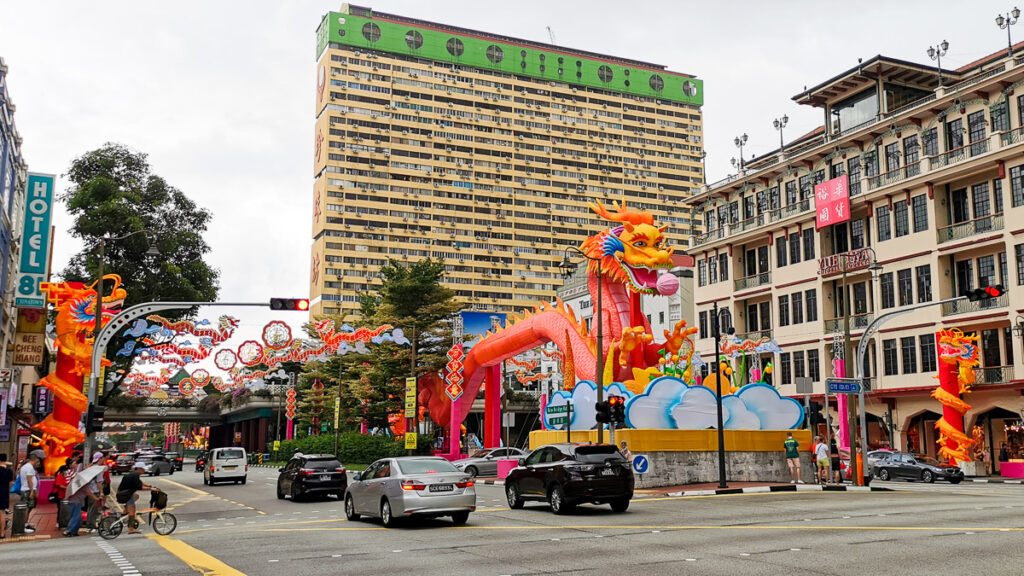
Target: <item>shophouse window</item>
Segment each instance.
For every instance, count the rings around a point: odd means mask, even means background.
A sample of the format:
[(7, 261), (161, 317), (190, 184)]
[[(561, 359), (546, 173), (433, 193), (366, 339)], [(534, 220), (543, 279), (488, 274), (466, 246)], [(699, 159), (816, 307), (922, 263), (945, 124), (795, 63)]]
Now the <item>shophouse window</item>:
[(832, 164), (830, 167), (830, 178), (836, 178), (842, 176), (845, 171), (845, 167), (841, 161), (836, 164)]
[(1010, 168), (1011, 196), (1011, 203), (1012, 207), (1016, 207), (1024, 205), (1024, 165), (1020, 165)]
[(720, 281), (725, 281), (729, 279), (728, 255), (727, 253), (723, 253), (718, 256), (719, 262)]
[(702, 287), (707, 285), (707, 262), (702, 259), (698, 261), (698, 285)]
[(803, 311), (802, 292), (798, 292), (791, 295), (792, 319), (792, 324), (799, 324), (803, 322)]
[(913, 287), (910, 269), (898, 270), (897, 280), (899, 295), (899, 302), (900, 306), (907, 306), (913, 303)]
[(978, 154), (983, 153), (985, 149), (982, 141), (987, 137), (986, 128), (987, 121), (984, 110), (972, 113), (968, 116), (969, 138), (972, 144), (971, 151), (972, 156)]
[(859, 315), (866, 314), (868, 309), (867, 294), (867, 283), (863, 282), (859, 282), (852, 285), (853, 297), (852, 295), (853, 307), (853, 315)]
[(769, 189), (768, 195), (769, 201), (769, 210), (776, 210), (781, 207), (780, 194), (780, 190), (778, 185)]
[(789, 313), (789, 295), (783, 295), (778, 297), (779, 321), (779, 326), (788, 326), (790, 318)]
[(861, 249), (865, 247), (865, 220), (861, 219), (856, 220), (851, 220), (849, 223), (850, 235), (850, 250), (856, 250)]
[(998, 283), (996, 275), (995, 264), (995, 258), (991, 255), (978, 258), (978, 278), (980, 287), (991, 286)]
[(875, 150), (871, 150), (862, 155), (862, 159), (864, 171), (864, 176), (869, 178), (878, 175), (879, 171), (878, 162), (878, 152), (876, 148)]
[(1005, 99), (990, 108), (992, 128), (993, 132), (1002, 132), (1010, 129), (1010, 123), (1009, 116), (1008, 103)]
[(767, 199), (767, 192), (763, 190), (756, 193), (756, 198), (757, 210), (757, 214), (759, 215), (768, 210)]
[(935, 344), (935, 335), (930, 333), (919, 337), (921, 360), (921, 368), (923, 373), (931, 373), (937, 371), (937, 360)]
[(1008, 284), (1007, 261), (1006, 252), (1004, 251), (998, 254), (999, 266), (999, 284), (1006, 286)]
[(883, 340), (884, 373), (886, 376), (897, 375), (898, 373), (898, 357), (897, 344), (895, 339), (890, 339), (888, 340)]
[(703, 339), (704, 338), (708, 337), (708, 311), (700, 311), (699, 314), (699, 338)]
[(918, 140), (918, 136), (915, 134), (903, 139), (903, 150), (906, 169), (907, 177), (915, 176), (920, 173), (920, 148)]
[(709, 284), (714, 284), (718, 282), (718, 261), (717, 257), (713, 256), (708, 260), (709, 280)]
[(910, 374), (917, 373), (917, 365), (915, 339), (913, 336), (900, 338), (900, 342), (902, 351), (902, 372), (905, 374)]
[(752, 196), (747, 196), (743, 198), (743, 219), (748, 220), (754, 218), (755, 214), (755, 198)]
[(950, 199), (951, 203), (953, 223), (960, 223), (969, 221), (971, 219), (970, 210), (970, 205), (966, 188), (954, 190), (950, 193)]
[(972, 187), (972, 196), (974, 212), (975, 228), (978, 232), (992, 229), (992, 220), (987, 218), (991, 213), (991, 207), (989, 191), (987, 182), (983, 182)]
[(932, 128), (923, 132), (922, 140), (924, 147), (924, 156), (934, 156), (938, 154), (938, 137), (937, 128)]
[(901, 156), (899, 142), (894, 142), (885, 146), (886, 171), (889, 172), (896, 170), (900, 167), (900, 154)]
[(797, 196), (796, 181), (789, 181), (785, 183), (785, 187), (786, 205), (789, 206), (795, 205), (797, 202)]
[(1024, 244), (1017, 244), (1015, 247), (1015, 258), (1017, 281), (1017, 285), (1024, 286)]
[(808, 373), (812, 382), (820, 382), (820, 368), (819, 351), (815, 349), (807, 351)]
[(1003, 335), (1006, 360), (1005, 364), (1011, 367), (1014, 363), (1014, 350), (1015, 342), (1011, 326), (1007, 326), (1003, 328)]
[(832, 225), (832, 244), (833, 254), (839, 254), (849, 250), (848, 233), (848, 222), (843, 222)]
[(803, 245), (804, 255), (803, 253), (804, 260), (811, 260), (815, 258), (815, 243), (814, 228), (808, 227), (803, 230)]
[(770, 302), (766, 301), (759, 304), (760, 312), (761, 330), (771, 330), (771, 321)]
[(754, 332), (759, 329), (758, 314), (759, 308), (757, 304), (752, 304), (747, 306), (746, 321), (746, 332)]
[(799, 182), (800, 200), (807, 200), (813, 196), (814, 177), (812, 173), (799, 177)]
[(911, 198), (913, 217), (913, 230), (915, 233), (928, 230), (928, 209), (927, 205), (928, 201), (926, 194), (921, 194)]
[(895, 298), (893, 278), (893, 272), (889, 272), (880, 275), (881, 296), (881, 304), (883, 309), (887, 308), (891, 308), (895, 306)]
[(806, 375), (805, 368), (804, 351), (797, 351), (792, 353), (793, 358), (794, 374), (795, 378), (804, 378)]
[(998, 179), (992, 180), (993, 194), (993, 205), (995, 214), (1001, 214), (1003, 211), (1003, 203), (1002, 180)]
[(930, 269), (930, 265), (922, 265), (915, 268), (918, 297), (918, 304), (932, 301), (932, 285)]
[(816, 296), (816, 289), (805, 290), (804, 298), (806, 309), (806, 318), (807, 322), (815, 322), (818, 318), (818, 314)]
[(847, 166), (849, 177), (849, 191), (851, 196), (859, 194), (861, 190), (860, 184), (861, 174), (861, 163), (859, 157), (849, 158), (847, 162)]
[(969, 259), (955, 262), (955, 269), (956, 273), (955, 278), (956, 282), (955, 291), (955, 295), (962, 295), (967, 291), (973, 289), (974, 284), (973, 269), (973, 261)]
[(777, 267), (780, 268), (787, 265), (786, 236), (784, 235), (776, 238), (775, 242), (777, 254)]
[(708, 232), (718, 229), (718, 221), (716, 217), (716, 213), (714, 209), (705, 211), (705, 227)]
[(963, 141), (964, 133), (963, 122), (961, 118), (954, 119), (946, 124), (946, 151), (956, 150), (963, 147)]
[(909, 234), (909, 225), (908, 206), (906, 200), (902, 200), (894, 203), (895, 235), (897, 237), (901, 237)]
[(782, 384), (792, 384), (791, 362), (790, 353), (780, 353), (781, 375)]
[(790, 263), (796, 264), (801, 261), (801, 253), (800, 255), (801, 242), (800, 233), (794, 232), (789, 235), (789, 245)]
[(879, 242), (891, 239), (891, 224), (889, 207), (886, 205), (881, 205), (876, 207), (875, 212), (877, 224), (877, 232)]

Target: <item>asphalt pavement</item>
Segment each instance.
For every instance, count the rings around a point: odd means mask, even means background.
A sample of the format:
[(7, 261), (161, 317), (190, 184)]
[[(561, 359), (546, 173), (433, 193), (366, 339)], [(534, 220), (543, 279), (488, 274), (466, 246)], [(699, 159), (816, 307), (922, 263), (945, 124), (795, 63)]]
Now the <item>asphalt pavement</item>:
[(168, 492), (171, 510), (179, 520), (178, 530), (169, 537), (156, 537), (146, 525), (143, 536), (125, 535), (108, 542), (94, 536), (0, 545), (1, 571), (12, 574), (139, 575), (237, 575), (414, 574), (493, 576), (520, 574), (707, 574), (711, 575), (810, 574), (1021, 574), (1024, 552), (1020, 544), (1024, 530), (1024, 485), (883, 483), (893, 492), (793, 492), (691, 497), (637, 496), (626, 513), (616, 515), (606, 506), (583, 505), (571, 516), (554, 516), (546, 505), (528, 503), (524, 510), (508, 510), (501, 486), (478, 485), (478, 508), (466, 526), (456, 527), (447, 519), (410, 521), (396, 529), (384, 529), (377, 520), (345, 521), (342, 502), (333, 498), (298, 502), (275, 499), (276, 469), (252, 468), (246, 485), (203, 486), (201, 475), (188, 470), (152, 480)]

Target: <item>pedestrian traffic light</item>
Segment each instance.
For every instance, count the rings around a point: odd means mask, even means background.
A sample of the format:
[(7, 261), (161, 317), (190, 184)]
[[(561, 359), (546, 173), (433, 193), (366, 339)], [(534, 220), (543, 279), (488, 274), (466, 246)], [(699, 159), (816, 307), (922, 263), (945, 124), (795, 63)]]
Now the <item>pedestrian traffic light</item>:
[(612, 425), (620, 425), (625, 423), (625, 398), (617, 395), (613, 395), (608, 397), (608, 403), (610, 407), (610, 417)]
[(105, 408), (104, 406), (90, 405), (85, 415), (85, 432), (87, 436), (103, 429)]
[(1005, 289), (1003, 285), (999, 284), (966, 291), (964, 295), (972, 302), (989, 299), (990, 298), (996, 298), (1005, 294)]
[(607, 423), (611, 421), (611, 407), (608, 400), (595, 403), (596, 417), (596, 421), (600, 423)]
[(279, 298), (271, 298), (270, 303), (271, 310), (284, 310), (305, 311), (309, 310), (309, 299)]

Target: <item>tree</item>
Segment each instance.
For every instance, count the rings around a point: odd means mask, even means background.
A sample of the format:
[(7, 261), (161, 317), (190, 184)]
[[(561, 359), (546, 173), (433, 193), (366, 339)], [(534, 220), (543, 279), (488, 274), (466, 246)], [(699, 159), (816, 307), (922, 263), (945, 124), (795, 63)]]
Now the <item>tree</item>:
[[(219, 272), (203, 260), (210, 249), (203, 237), (212, 215), (150, 170), (146, 154), (132, 150), (121, 144), (107, 143), (76, 158), (65, 175), (72, 185), (61, 197), (74, 220), (70, 233), (85, 242), (85, 248), (73, 256), (63, 274), (65, 280), (92, 283), (98, 274), (99, 255), (96, 248), (103, 236), (115, 237), (141, 232), (133, 236), (105, 243), (104, 272), (120, 275), (127, 294), (125, 307), (148, 301), (214, 301), (219, 291)], [(151, 239), (160, 253), (159, 257), (147, 256)]]

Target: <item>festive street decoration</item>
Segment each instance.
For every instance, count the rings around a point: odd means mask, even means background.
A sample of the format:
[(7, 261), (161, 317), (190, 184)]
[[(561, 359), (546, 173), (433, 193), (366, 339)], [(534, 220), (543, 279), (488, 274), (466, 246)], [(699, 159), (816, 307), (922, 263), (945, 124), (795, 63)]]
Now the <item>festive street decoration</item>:
[(975, 368), (979, 363), (977, 334), (966, 335), (956, 328), (948, 330), (940, 330), (936, 333), (939, 361), (939, 386), (930, 394), (943, 405), (943, 416), (936, 422), (935, 427), (939, 432), (939, 456), (949, 461), (952, 465), (964, 461), (972, 461), (971, 450), (974, 440), (966, 435), (964, 429), (964, 414), (972, 407), (961, 399), (961, 395), (971, 393), (971, 385), (976, 381)]
[(294, 388), (290, 388), (286, 394), (286, 409), (285, 414), (288, 420), (290, 421), (294, 420), (296, 413), (296, 393)]
[(463, 348), (461, 344), (454, 344), (449, 350), (447, 354), (449, 361), (446, 365), (446, 375), (445, 379), (447, 383), (445, 391), (449, 398), (453, 401), (457, 400), (463, 393), (464, 390), (462, 386), (464, 365), (461, 360), (464, 356), (463, 352)]
[(227, 349), (220, 349), (214, 356), (214, 363), (217, 368), (224, 371), (228, 371), (235, 367), (237, 363), (237, 356), (234, 351)]
[(292, 334), (291, 329), (285, 322), (279, 321), (272, 321), (264, 326), (262, 333), (262, 339), (265, 346), (271, 350), (280, 350), (288, 346), (292, 341)]

